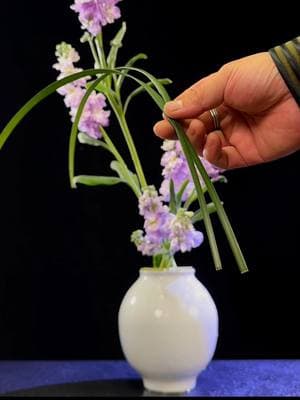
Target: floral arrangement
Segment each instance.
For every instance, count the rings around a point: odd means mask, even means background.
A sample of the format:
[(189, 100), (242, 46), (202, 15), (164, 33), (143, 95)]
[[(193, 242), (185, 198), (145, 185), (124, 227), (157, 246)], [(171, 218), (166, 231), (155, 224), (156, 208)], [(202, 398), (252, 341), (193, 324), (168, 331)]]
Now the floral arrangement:
[[(140, 215), (144, 218), (143, 229), (139, 229), (132, 233), (131, 240), (143, 255), (152, 257), (152, 267), (162, 269), (176, 266), (175, 257), (176, 253), (189, 251), (200, 246), (204, 238), (204, 234), (195, 228), (196, 223), (203, 220), (216, 269), (221, 269), (221, 261), (210, 217), (210, 213), (217, 213), (241, 272), (247, 272), (247, 266), (225, 211), (214, 186), (214, 182), (219, 181), (227, 182), (221, 171), (196, 154), (178, 121), (169, 119), (177, 134), (179, 141), (164, 141), (162, 148), (164, 153), (161, 160), (163, 180), (159, 190), (147, 182), (126, 116), (129, 106), (134, 98), (143, 92), (147, 93), (161, 110), (170, 99), (165, 86), (171, 83), (169, 79), (158, 79), (145, 70), (135, 67), (136, 63), (147, 58), (143, 53), (135, 55), (123, 67), (116, 67), (118, 54), (126, 32), (126, 22), (122, 23), (120, 28), (111, 42), (107, 53), (103, 35), (103, 28), (108, 24), (112, 24), (122, 16), (118, 3), (122, 0), (75, 0), (71, 8), (78, 16), (84, 33), (80, 41), (89, 45), (95, 67), (84, 71), (76, 65), (80, 60), (79, 54), (71, 45), (64, 42), (56, 46), (57, 61), (53, 66), (58, 73), (57, 81), (52, 83), (27, 102), (9, 122), (0, 135), (0, 150), (18, 124), (38, 103), (56, 91), (64, 98), (64, 102), (69, 111), (72, 123), (69, 146), (69, 168), (70, 184), (74, 189), (79, 183), (88, 186), (126, 184), (135, 192)], [(75, 154), (77, 140), (82, 144), (94, 146), (111, 153), (113, 159), (110, 166), (115, 175), (107, 176), (75, 175)], [(113, 113), (117, 120), (132, 161), (132, 168), (127, 165), (120, 151), (114, 143), (113, 135), (107, 131)], [(124, 100), (123, 87), (128, 80), (135, 82), (137, 86)], [(206, 203), (206, 193), (210, 198), (210, 202)], [(194, 207), (198, 203), (198, 209)]]

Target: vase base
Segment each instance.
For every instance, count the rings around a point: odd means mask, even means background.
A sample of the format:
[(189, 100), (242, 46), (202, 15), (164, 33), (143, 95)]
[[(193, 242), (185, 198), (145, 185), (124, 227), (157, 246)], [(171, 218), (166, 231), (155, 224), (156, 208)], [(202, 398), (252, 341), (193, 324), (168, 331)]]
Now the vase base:
[(172, 379), (160, 379), (144, 378), (143, 383), (146, 390), (157, 393), (162, 393), (167, 394), (165, 393), (176, 394), (181, 394), (189, 392), (195, 388), (196, 384), (196, 377), (190, 377), (192, 378)]

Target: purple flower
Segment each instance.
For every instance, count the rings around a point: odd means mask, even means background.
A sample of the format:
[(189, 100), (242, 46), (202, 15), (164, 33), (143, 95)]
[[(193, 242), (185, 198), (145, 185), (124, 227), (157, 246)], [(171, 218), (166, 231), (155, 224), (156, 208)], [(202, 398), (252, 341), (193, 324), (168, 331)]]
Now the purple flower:
[(144, 216), (144, 231), (140, 230), (134, 232), (131, 237), (132, 242), (134, 242), (138, 249), (144, 255), (152, 256), (160, 254), (167, 254), (172, 257), (178, 251), (184, 252), (189, 251), (193, 248), (198, 247), (203, 241), (203, 234), (194, 228), (191, 219), (194, 212), (189, 212), (183, 209), (179, 209), (176, 215), (172, 214), (168, 206), (164, 205), (154, 186), (150, 186), (143, 190), (143, 194), (139, 200), (140, 215)]
[[(103, 110), (106, 105), (105, 96), (100, 93), (92, 92), (86, 104), (81, 117), (79, 124), (79, 128), (81, 132), (85, 133), (91, 137), (96, 139), (101, 138), (101, 133), (99, 129), (99, 125), (105, 127), (109, 125), (109, 121), (110, 111)], [(71, 110), (72, 116), (76, 115), (77, 110), (76, 108)]]
[(136, 245), (138, 249), (142, 254), (150, 256), (163, 253), (164, 251), (164, 245), (167, 241), (170, 233), (169, 226), (171, 215), (167, 206), (163, 205), (161, 197), (158, 194), (154, 186), (149, 186), (143, 190), (143, 194), (139, 199), (139, 207), (140, 213), (144, 218), (145, 222), (144, 223), (145, 234), (141, 231), (136, 231), (132, 236), (132, 240)]
[[(194, 189), (194, 184), (189, 169), (188, 164), (179, 141), (165, 140), (162, 147), (165, 152), (162, 157), (161, 162), (163, 169), (162, 174), (164, 178), (160, 188), (160, 193), (162, 196), (164, 201), (170, 201), (170, 181), (173, 180), (175, 192), (179, 191), (183, 183), (188, 179), (189, 182), (181, 199), (184, 201), (188, 198)], [(202, 157), (200, 158), (210, 178), (214, 180), (218, 178), (223, 170), (214, 166)], [(202, 186), (204, 186), (204, 183), (199, 175)]]
[(176, 216), (174, 216), (170, 224), (170, 236), (171, 252), (174, 254), (179, 251), (184, 252), (188, 251), (201, 245), (204, 238), (202, 232), (196, 231), (192, 223), (191, 218), (193, 216), (193, 212), (190, 212), (183, 209), (179, 209)]
[[(86, 91), (86, 90), (81, 87), (74, 84), (70, 84), (63, 87), (63, 91), (60, 94), (64, 95), (65, 97), (64, 101), (66, 106), (72, 110), (77, 110), (84, 95)], [(72, 111), (71, 114), (72, 116)]]
[(74, 4), (70, 8), (79, 14), (79, 20), (81, 23), (83, 29), (87, 29), (93, 36), (97, 36), (101, 31), (103, 26), (112, 23), (121, 16), (120, 9), (116, 5), (120, 0), (75, 0)]
[(139, 207), (140, 215), (144, 216), (146, 218), (150, 216), (168, 211), (168, 210), (167, 206), (163, 206), (162, 199), (158, 194), (154, 186), (148, 186), (148, 187), (144, 189), (142, 196), (139, 199)]
[[(105, 110), (106, 104), (106, 99), (104, 95), (94, 91), (90, 95), (82, 113), (79, 124), (79, 129), (84, 133), (95, 139), (101, 138), (100, 126), (105, 127), (109, 125), (109, 121), (110, 111)], [(80, 60), (79, 54), (77, 52), (72, 46), (64, 42), (56, 46), (57, 63), (53, 67), (60, 72), (60, 74), (57, 79), (59, 80), (71, 74), (82, 71), (82, 69), (74, 67), (74, 63)], [(80, 103), (86, 92), (86, 87), (88, 78), (83, 78), (66, 85), (59, 89), (58, 88), (58, 93), (64, 96), (65, 105), (69, 108), (72, 121), (73, 123)]]

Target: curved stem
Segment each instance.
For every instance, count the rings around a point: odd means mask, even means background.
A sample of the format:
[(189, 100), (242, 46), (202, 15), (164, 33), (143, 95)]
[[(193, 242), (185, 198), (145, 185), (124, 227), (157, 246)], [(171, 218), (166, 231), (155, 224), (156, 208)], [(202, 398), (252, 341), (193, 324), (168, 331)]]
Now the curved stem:
[(115, 157), (118, 162), (124, 167), (124, 171), (126, 171), (126, 175), (129, 186), (132, 188), (138, 199), (141, 195), (141, 191), (139, 187), (138, 187), (131, 174), (127, 173), (128, 169), (126, 163), (119, 152), (107, 133), (105, 129), (102, 127), (100, 127), (101, 132), (108, 147), (111, 152)]
[(96, 51), (94, 43), (92, 39), (89, 39), (88, 41), (93, 57), (95, 62), (96, 68), (100, 68), (100, 61), (98, 57), (97, 51)]
[(144, 174), (138, 154), (131, 134), (125, 117), (123, 112), (121, 108), (109, 94), (108, 99), (113, 110), (117, 118), (125, 139), (127, 145), (130, 153), (131, 158), (133, 162), (135, 170), (139, 180), (141, 188), (147, 187), (147, 182)]
[(95, 40), (97, 50), (100, 63), (103, 68), (106, 68), (107, 66), (106, 58), (105, 55), (103, 45), (102, 33), (98, 34)]

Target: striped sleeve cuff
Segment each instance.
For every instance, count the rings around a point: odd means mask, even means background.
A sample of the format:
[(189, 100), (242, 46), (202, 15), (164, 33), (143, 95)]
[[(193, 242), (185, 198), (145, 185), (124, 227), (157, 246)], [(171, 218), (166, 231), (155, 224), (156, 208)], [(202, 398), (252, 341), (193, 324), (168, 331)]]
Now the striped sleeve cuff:
[(275, 47), (269, 50), (269, 52), (279, 71), (290, 91), (294, 97), (300, 107), (300, 35), (298, 37), (284, 44)]

